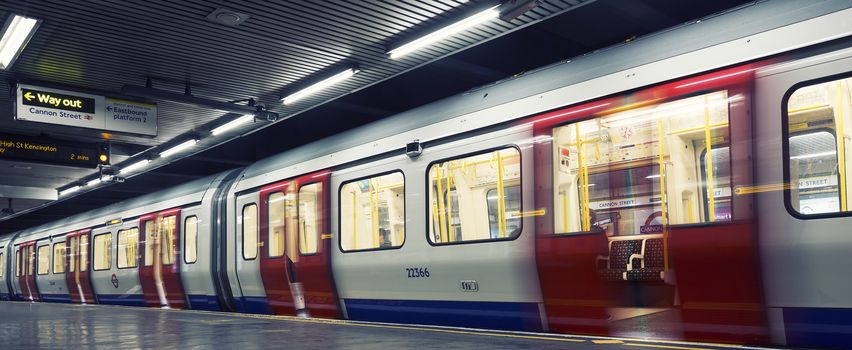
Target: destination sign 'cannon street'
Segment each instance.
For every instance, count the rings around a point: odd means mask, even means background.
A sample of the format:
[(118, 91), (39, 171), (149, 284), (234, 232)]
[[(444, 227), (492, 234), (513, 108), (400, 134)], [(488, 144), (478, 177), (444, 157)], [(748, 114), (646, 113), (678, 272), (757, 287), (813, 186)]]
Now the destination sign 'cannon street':
[(57, 165), (64, 165), (87, 168), (95, 168), (98, 164), (98, 151), (97, 144), (56, 140), (44, 137), (32, 137), (16, 135), (0, 134), (0, 159), (9, 159), (52, 164)]
[(110, 131), (153, 136), (157, 136), (157, 104), (113, 98), (104, 96), (23, 84), (19, 84), (17, 90), (16, 119), (21, 120)]

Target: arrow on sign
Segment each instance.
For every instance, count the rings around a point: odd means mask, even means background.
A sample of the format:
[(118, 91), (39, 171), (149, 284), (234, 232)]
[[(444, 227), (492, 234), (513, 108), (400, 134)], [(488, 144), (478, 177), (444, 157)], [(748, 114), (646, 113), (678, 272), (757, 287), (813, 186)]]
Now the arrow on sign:
[(22, 97), (25, 97), (28, 101), (32, 101), (32, 97), (33, 97), (32, 93), (30, 91), (26, 91), (28, 92)]
[(107, 105), (106, 110), (111, 112), (112, 110), (112, 109), (109, 105), (108, 107)]

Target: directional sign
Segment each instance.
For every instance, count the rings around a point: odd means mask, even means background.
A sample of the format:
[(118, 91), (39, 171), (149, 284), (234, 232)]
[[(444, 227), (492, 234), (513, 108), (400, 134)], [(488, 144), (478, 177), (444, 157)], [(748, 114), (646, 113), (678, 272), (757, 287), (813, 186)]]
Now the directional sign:
[(96, 144), (65, 141), (56, 140), (44, 137), (31, 137), (16, 135), (0, 134), (0, 159), (10, 159), (34, 162), (90, 168), (95, 168), (98, 163), (98, 153)]
[(143, 102), (124, 100), (102, 96), (23, 84), (19, 84), (17, 92), (16, 119), (28, 121), (104, 130), (108, 131), (157, 136), (157, 105)]

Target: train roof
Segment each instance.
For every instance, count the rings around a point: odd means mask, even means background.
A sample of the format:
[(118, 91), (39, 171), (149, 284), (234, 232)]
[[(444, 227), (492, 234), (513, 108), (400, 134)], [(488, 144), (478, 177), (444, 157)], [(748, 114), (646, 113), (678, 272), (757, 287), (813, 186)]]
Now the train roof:
[[(247, 167), (243, 178), (263, 177), (271, 172), (331, 154), (478, 111), (607, 75), (738, 39), (852, 7), (849, 1), (842, 0), (817, 2), (807, 1), (780, 0), (757, 2), (663, 31), (557, 63), (432, 103), (338, 134), (293, 149), (261, 160)], [(244, 185), (236, 187), (236, 192), (257, 186), (259, 181), (246, 181)], [(404, 148), (404, 142), (369, 155), (374, 155)], [(321, 170), (325, 167), (299, 169), (303, 173)], [(336, 165), (352, 160), (342, 158)], [(447, 130), (446, 137), (457, 131)], [(729, 60), (728, 64), (740, 63)]]
[[(62, 227), (62, 233), (94, 226), (98, 224), (105, 224), (106, 221), (96, 221), (99, 219), (118, 215), (132, 209), (150, 206), (163, 202), (163, 198), (177, 198), (187, 196), (192, 196), (191, 201), (196, 202), (201, 201), (204, 194), (211, 184), (233, 170), (216, 174), (190, 181), (183, 184), (116, 203), (109, 206), (92, 210), (68, 217), (64, 219), (47, 223), (24, 230), (18, 232), (20, 238), (55, 230)], [(14, 233), (6, 237), (13, 237)]]

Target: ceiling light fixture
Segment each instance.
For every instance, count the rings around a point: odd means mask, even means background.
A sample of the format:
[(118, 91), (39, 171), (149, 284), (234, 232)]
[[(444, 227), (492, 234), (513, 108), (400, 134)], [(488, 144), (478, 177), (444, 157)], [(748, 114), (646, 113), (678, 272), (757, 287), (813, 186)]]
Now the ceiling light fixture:
[(39, 20), (18, 15), (12, 15), (7, 20), (3, 30), (2, 38), (0, 38), (0, 69), (7, 70), (20, 54), (33, 35), (39, 23)]
[(91, 187), (100, 184), (102, 181), (100, 177), (96, 178), (95, 178), (87, 182), (86, 185), (87, 187)]
[(81, 188), (81, 186), (73, 186), (59, 191), (59, 196), (63, 196), (79, 191)]
[(164, 151), (160, 153), (160, 156), (164, 158), (183, 151), (190, 148), (195, 145), (199, 141), (196, 139), (191, 139), (186, 141)]
[(328, 87), (336, 84), (350, 77), (359, 72), (359, 69), (355, 68), (348, 68), (346, 70), (301, 90), (287, 96), (282, 99), (283, 103), (287, 105), (291, 104), (301, 99)]
[(419, 38), (387, 52), (391, 59), (396, 59), (446, 38), (461, 32), (482, 23), (499, 17), (500, 13), (498, 9), (499, 5), (487, 9), (436, 31)]
[(150, 161), (149, 159), (144, 159), (144, 160), (134, 163), (120, 169), (119, 173), (123, 174), (125, 173), (132, 172), (132, 171), (146, 167)]
[(227, 123), (213, 129), (211, 132), (214, 135), (218, 135), (237, 127), (238, 126), (248, 122), (254, 120), (254, 114), (246, 114), (242, 116)]

